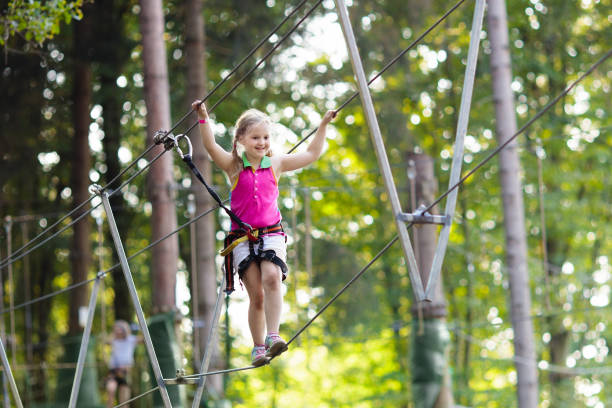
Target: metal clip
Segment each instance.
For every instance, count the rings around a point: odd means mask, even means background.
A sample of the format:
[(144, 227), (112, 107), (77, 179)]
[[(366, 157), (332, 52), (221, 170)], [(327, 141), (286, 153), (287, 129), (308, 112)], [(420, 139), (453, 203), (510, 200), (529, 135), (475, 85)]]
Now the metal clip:
[[(180, 134), (174, 138), (175, 142), (175, 146), (174, 146), (181, 158), (182, 160), (186, 157), (192, 157), (193, 149), (192, 144), (188, 136), (184, 134)], [(187, 141), (188, 147), (188, 153), (183, 155), (183, 151), (179, 148), (179, 142), (181, 138), (183, 138)]]

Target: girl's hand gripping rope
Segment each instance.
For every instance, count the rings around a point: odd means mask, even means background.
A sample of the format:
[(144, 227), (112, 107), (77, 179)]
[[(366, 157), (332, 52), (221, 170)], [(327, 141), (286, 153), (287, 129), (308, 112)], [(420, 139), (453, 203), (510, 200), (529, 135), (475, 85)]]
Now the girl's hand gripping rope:
[(323, 117), (321, 124), (322, 125), (324, 126), (328, 124), (337, 116), (337, 112), (333, 110), (328, 110)]
[(197, 113), (200, 123), (206, 123), (209, 119), (207, 110), (205, 105), (203, 101), (197, 100), (195, 100), (192, 104), (192, 109), (197, 112)]

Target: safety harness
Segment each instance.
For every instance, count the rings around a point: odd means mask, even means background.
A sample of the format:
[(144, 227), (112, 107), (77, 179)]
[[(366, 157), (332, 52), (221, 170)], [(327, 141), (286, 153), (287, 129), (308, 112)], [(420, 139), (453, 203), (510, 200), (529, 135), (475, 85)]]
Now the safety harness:
[[(226, 287), (225, 292), (229, 294), (234, 291), (234, 278), (233, 270), (234, 266), (233, 249), (240, 243), (248, 241), (249, 245), (249, 257), (245, 260), (247, 265), (258, 257), (255, 251), (255, 245), (258, 247), (257, 254), (264, 254), (263, 247), (263, 236), (269, 234), (278, 233), (282, 233), (283, 229), (281, 223), (274, 225), (249, 231), (239, 230), (233, 230), (228, 233), (224, 241), (224, 248), (220, 253), (225, 259)], [(279, 265), (282, 268), (287, 266)], [(287, 273), (284, 269), (282, 273)]]
[[(166, 149), (176, 148), (181, 158), (188, 166), (196, 177), (204, 186), (209, 193), (218, 204), (239, 227), (239, 229), (230, 231), (227, 235), (224, 241), (224, 249), (220, 251), (220, 255), (225, 257), (226, 286), (225, 291), (228, 295), (234, 291), (233, 256), (233, 249), (239, 244), (248, 240), (250, 254), (246, 261), (248, 263), (256, 259), (255, 247), (257, 244), (260, 257), (263, 253), (263, 236), (268, 234), (277, 233), (282, 233), (283, 229), (280, 223), (270, 226), (262, 228), (254, 229), (247, 223), (243, 222), (231, 209), (224, 205), (217, 193), (209, 186), (195, 165), (192, 160), (192, 144), (188, 137), (184, 134), (176, 136), (158, 131), (154, 138), (157, 143), (164, 143)], [(183, 137), (187, 141), (189, 148), (189, 152), (184, 155), (177, 142)], [(285, 264), (280, 265), (283, 275), (287, 273)], [(277, 262), (276, 259), (269, 259), (273, 262)]]

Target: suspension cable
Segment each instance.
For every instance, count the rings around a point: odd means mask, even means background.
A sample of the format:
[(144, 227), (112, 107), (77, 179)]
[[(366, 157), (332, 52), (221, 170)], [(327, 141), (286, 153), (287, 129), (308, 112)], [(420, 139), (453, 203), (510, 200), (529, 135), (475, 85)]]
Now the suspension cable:
[[(586, 72), (573, 82), (569, 86), (541, 111), (539, 112), (522, 127), (507, 141), (481, 162), (456, 184), (451, 187), (438, 198), (426, 210), (430, 210), (453, 190), (465, 182), (465, 180), (479, 169), (495, 155), (497, 154), (530, 125), (538, 119), (589, 74), (591, 73), (612, 54), (612, 48), (587, 70)], [(300, 329), (287, 343), (289, 345), (319, 316), (351, 285), (360, 277), (362, 276), (373, 263), (397, 241), (398, 237), (397, 235), (361, 270), (333, 297), (323, 306), (321, 310)], [(181, 377), (186, 379), (191, 378), (198, 378), (209, 375), (218, 374), (232, 371), (222, 370), (221, 371), (198, 374)], [(257, 368), (253, 366), (241, 368), (241, 370)], [(410, 223), (407, 227), (409, 230), (415, 223)], [(240, 369), (231, 369), (237, 371)]]
[[(254, 47), (248, 53), (214, 88), (203, 97), (202, 101), (206, 101), (222, 85), (241, 68), (247, 60), (268, 41), (270, 37), (276, 33), (285, 23), (303, 7), (307, 0), (302, 0), (289, 14)], [(15, 250), (12, 254), (8, 254), (6, 258), (0, 261), (0, 269), (6, 267), (8, 263), (12, 263), (26, 255), (25, 254), (16, 259), (14, 256), (20, 253), (48, 232), (78, 211), (84, 206), (91, 202), (95, 196), (91, 196), (90, 198), (83, 202), (50, 226), (46, 228), (35, 237), (30, 240), (21, 247)], [(135, 159), (133, 160), (104, 186), (102, 189), (107, 189), (117, 180), (121, 177), (156, 146), (152, 144)], [(166, 136), (176, 129), (194, 110), (190, 110), (168, 131), (163, 135)], [(284, 36), (277, 44), (276, 48), (289, 36)], [(224, 100), (237, 86), (223, 96)], [(246, 76), (242, 78), (240, 83), (244, 81)], [(149, 166), (157, 158), (148, 163)], [(292, 32), (298, 27), (294, 27), (291, 32)], [(300, 20), (299, 25), (304, 20)], [(262, 59), (261, 63), (270, 53), (266, 57)], [(58, 235), (54, 233), (53, 237)], [(73, 225), (74, 222), (68, 225)], [(312, 9), (309, 14), (313, 11)], [(253, 71), (252, 69), (249, 74)]]
[[(4, 268), (29, 254), (66, 230), (96, 209), (101, 203), (97, 204), (78, 216), (65, 226), (34, 246), (17, 256), (13, 256), (15, 252), (6, 258), (4, 263), (0, 264), (0, 269)], [(125, 182), (120, 185), (117, 189), (112, 191), (108, 196), (111, 196), (117, 193), (137, 176), (139, 175), (162, 156), (168, 150), (164, 150), (134, 174)], [(75, 209), (69, 215), (74, 213), (85, 204), (90, 202), (96, 197), (93, 194), (89, 199), (84, 202)], [(28, 242), (31, 243), (37, 238), (41, 236), (48, 231), (51, 227), (50, 227)], [(52, 227), (64, 220), (69, 216), (65, 215), (61, 220), (56, 222)], [(22, 247), (23, 248), (27, 247), (27, 244)]]
[[(270, 49), (248, 72), (227, 92), (207, 111), (213, 112), (217, 106), (221, 103), (253, 72), (279, 47), (281, 43), (285, 41), (301, 24), (301, 23), (307, 19), (322, 2), (324, 0), (318, 0), (296, 24)], [(188, 134), (194, 127), (198, 125), (198, 121), (195, 121), (187, 130), (184, 134)], [(202, 100), (200, 104), (203, 102)]]
[[(428, 34), (442, 22), (460, 6), (466, 0), (460, 0), (445, 13), (433, 24), (428, 28), (401, 52), (391, 60), (374, 76), (367, 83), (369, 86), (410, 50), (415, 46)], [(338, 112), (355, 99), (359, 95), (359, 91), (353, 93), (350, 97), (335, 110), (336, 114)], [(288, 153), (292, 152), (315, 133), (316, 129), (311, 131), (308, 135), (301, 139)]]
[(128, 404), (141, 398), (156, 391), (161, 387), (157, 386), (141, 394), (130, 399), (115, 406), (113, 407), (115, 408), (122, 407), (128, 405)]
[[(430, 32), (432, 28), (440, 24), (441, 21), (446, 18), (466, 0), (460, 0), (439, 19), (433, 25), (422, 34), (405, 49), (387, 64), (368, 84), (370, 84), (381, 75), (402, 56), (428, 33)], [(140, 250), (135, 254), (127, 259), (130, 260), (172, 235), (204, 216), (219, 208), (218, 205), (184, 224), (183, 225)], [(39, 300), (43, 300), (61, 293), (92, 282), (95, 278), (83, 281), (69, 286), (69, 289), (62, 289), (40, 297)], [(14, 306), (14, 309), (21, 308), (37, 302), (37, 298), (24, 302), (19, 305)], [(314, 130), (311, 134), (304, 138), (287, 153), (290, 153), (311, 135), (314, 134)], [(105, 271), (101, 272), (104, 275), (121, 265), (118, 263)], [(359, 93), (355, 93), (348, 102), (342, 104), (338, 111), (347, 105)], [(124, 183), (119, 189), (125, 185)], [(5, 265), (0, 265), (1, 268)], [(227, 198), (224, 203), (228, 201)]]
[[(381, 71), (367, 83), (370, 84), (377, 79), (393, 65), (404, 55), (426, 36), (430, 32), (436, 27), (458, 8), (466, 0), (460, 0), (431, 26), (427, 29), (405, 49), (385, 65)], [(69, 214), (64, 217), (53, 225), (42, 232), (36, 237), (29, 242), (31, 242), (35, 240), (45, 233), (50, 229), (65, 219), (78, 209), (93, 199), (93, 195), (90, 199), (83, 203)], [(19, 257), (8, 257), (0, 264), (0, 268), (5, 267), (10, 262), (12, 263), (26, 255), (27, 253)], [(296, 148), (310, 137), (317, 131), (314, 128), (308, 135), (300, 140), (288, 153), (292, 153)], [(356, 98), (359, 92), (356, 92), (335, 111), (337, 112), (344, 108), (349, 103)], [(320, 0), (308, 11), (306, 16), (310, 15), (321, 2)], [(303, 17), (298, 23), (288, 34), (293, 33), (297, 27), (304, 19)], [(203, 100), (207, 99), (219, 87), (215, 87)], [(253, 68), (240, 80), (239, 84), (243, 82), (246, 76), (253, 72)], [(266, 37), (268, 38), (281, 26), (279, 25)], [(278, 43), (277, 45), (281, 43), (289, 35), (285, 35)], [(258, 67), (264, 59), (263, 57), (254, 67)], [(117, 179), (117, 176), (103, 188), (105, 188)], [(224, 100), (229, 94), (229, 92), (223, 95), (221, 100)], [(194, 128), (195, 124), (187, 130), (186, 134)], [(17, 253), (29, 244), (13, 252)], [(296, 9), (296, 10), (304, 4), (300, 3)], [(257, 46), (258, 48), (264, 43), (260, 42)], [(218, 102), (211, 109), (215, 108), (220, 103)], [(237, 86), (234, 86), (230, 92), (234, 91)], [(243, 64), (245, 60), (240, 62), (239, 66)], [(270, 52), (264, 57), (267, 58), (270, 54)], [(222, 80), (226, 81), (229, 75)], [(237, 72), (236, 68), (231, 72)], [(130, 166), (137, 161), (135, 159)], [(148, 152), (152, 147), (152, 146), (146, 151)], [(125, 184), (124, 184), (118, 188), (122, 188)], [(276, 50), (275, 46), (272, 50)], [(249, 54), (254, 54), (254, 51)], [(54, 234), (53, 237), (57, 235), (58, 234)], [(39, 244), (36, 248), (40, 246)]]
[[(308, 12), (292, 27), (290, 31), (283, 36), (272, 49), (267, 52), (257, 63), (254, 67), (249, 70), (230, 90), (224, 94), (221, 98), (210, 110), (211, 111), (230, 95), (234, 90), (272, 54), (301, 24), (307, 17), (311, 15), (314, 11), (322, 2), (322, 0), (318, 0), (316, 4), (308, 10)], [(41, 243), (20, 256), (7, 258), (5, 264), (0, 264), (0, 269), (11, 263), (15, 262), (66, 230), (76, 222), (91, 212), (101, 204), (98, 204), (62, 229), (49, 237)], [(117, 189), (112, 192), (109, 196), (115, 193), (126, 185), (149, 166), (163, 154), (168, 150), (170, 145), (166, 145), (166, 149), (139, 171), (125, 182)], [(150, 247), (180, 230), (181, 229), (177, 229), (148, 247)], [(164, 138), (170, 134), (170, 131), (163, 133), (159, 139), (160, 142), (164, 142)], [(301, 7), (306, 3), (303, 0), (290, 15), (292, 15)], [(266, 39), (272, 36), (276, 30), (278, 30), (282, 24), (279, 24), (266, 38)], [(93, 196), (76, 208), (80, 208), (92, 200), (96, 196)], [(119, 177), (117, 176), (102, 189), (107, 187)], [(48, 228), (39, 235), (40, 236), (47, 232), (51, 228)], [(265, 41), (265, 39), (258, 44), (258, 49)], [(204, 98), (208, 98), (217, 87)], [(243, 59), (239, 65), (242, 65), (246, 59)], [(196, 125), (194, 125), (185, 133), (187, 133)], [(257, 50), (253, 50), (249, 55), (251, 55)], [(237, 72), (238, 67), (231, 72)], [(62, 220), (68, 218), (67, 214)], [(229, 76), (229, 75), (224, 78), (224, 82)], [(61, 220), (54, 224), (55, 227)], [(147, 151), (153, 148), (153, 144)], [(137, 161), (135, 159), (130, 166)], [(81, 284), (86, 284), (84, 280)], [(27, 302), (22, 304), (25, 306)], [(172, 128), (175, 129), (177, 125)], [(80, 285), (78, 283), (74, 285)], [(283, 22), (287, 20), (286, 18)], [(140, 157), (144, 155), (143, 153)], [(183, 116), (187, 117), (188, 115)]]
[(513, 141), (537, 120), (555, 105), (559, 100), (565, 96), (578, 84), (612, 55), (612, 47), (603, 56), (578, 78), (571, 83), (558, 95), (541, 110), (529, 120), (516, 132), (503, 143), (494, 150), (484, 159), (473, 168), (455, 184), (452, 186), (423, 211), (426, 212), (430, 210), (455, 189), (462, 185), (465, 181)]
[[(569, 85), (556, 97), (524, 125), (512, 136), (472, 169), (454, 185), (452, 186), (433, 202), (425, 211), (430, 210), (443, 199), (453, 190), (457, 188), (482, 167), (511, 142), (542, 116), (563, 97), (569, 93), (573, 88), (596, 69), (600, 65), (612, 55), (612, 49), (611, 49), (603, 56), (577, 79)], [(396, 235), (368, 264), (345, 285), (316, 315), (289, 340), (288, 345), (292, 342), (319, 316), (351, 285), (378, 259), (397, 241), (398, 237)], [(252, 366), (247, 367), (223, 370), (182, 377), (183, 378), (197, 378), (209, 375), (246, 370), (256, 368)], [(214, 208), (190, 221), (180, 228), (182, 228), (214, 210)], [(62, 291), (68, 291), (77, 285), (81, 285), (92, 280), (75, 284)], [(145, 395), (156, 390), (156, 388), (146, 392)], [(169, 234), (170, 235), (178, 231), (178, 230)], [(412, 222), (408, 227), (412, 227)], [(14, 308), (21, 307), (20, 305)], [(49, 297), (47, 294), (45, 298)]]
[[(331, 298), (306, 324), (302, 326), (286, 344), (289, 345), (298, 337), (340, 296), (356, 281), (399, 239), (397, 235), (386, 244), (362, 269)], [(255, 366), (248, 366), (246, 367), (229, 369), (197, 374), (184, 376), (180, 377), (183, 379), (195, 379), (211, 375), (240, 371), (256, 368)], [(269, 360), (272, 361), (276, 356)]]

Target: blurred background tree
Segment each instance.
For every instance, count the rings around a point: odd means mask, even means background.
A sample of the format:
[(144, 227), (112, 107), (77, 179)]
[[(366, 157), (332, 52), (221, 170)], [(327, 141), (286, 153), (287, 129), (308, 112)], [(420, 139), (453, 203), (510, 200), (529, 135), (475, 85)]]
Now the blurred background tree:
[[(80, 203), (70, 175), (77, 167), (73, 158), (76, 56), (87, 60), (91, 67), (88, 142), (91, 159), (89, 171), (78, 171), (88, 183), (107, 183), (148, 147), (141, 37), (138, 24), (140, 6), (133, 0), (97, 1), (84, 6), (78, 2), (57, 2), (57, 29), (36, 36), (6, 22), (37, 15), (30, 28), (46, 25), (47, 12), (39, 2), (2, 2), (4, 57), (0, 64), (0, 155), (0, 216), (13, 218), (0, 237), (0, 253), (5, 260), (9, 231), (15, 251)], [(535, 334), (540, 406), (606, 406), (612, 399), (607, 383), (610, 375), (610, 202), (610, 65), (609, 60), (517, 139), (517, 152), (521, 162), (532, 320)], [(414, 399), (408, 355), (414, 354), (411, 288), (401, 252), (395, 245), (291, 345), (291, 351), (265, 369), (225, 375), (222, 394), (235, 406), (408, 407)], [(282, 332), (293, 334), (395, 235), (392, 218), (359, 102), (348, 104), (334, 121), (324, 156), (313, 166), (280, 178), (280, 204), (290, 241), (290, 270)], [(452, 394), (457, 404), (468, 406), (517, 406), (516, 377), (508, 288), (499, 169), (494, 159), (463, 184), (443, 270), (444, 294), (447, 300)], [(465, 3), (370, 87), (393, 172), (404, 206), (410, 202), (407, 152), (430, 155), (440, 192), (446, 190), (474, 2)], [(356, 89), (331, 1), (326, 0), (269, 60), (221, 103), (212, 115), (219, 143), (229, 148), (233, 123), (241, 111), (253, 106), (267, 112), (277, 124), (279, 152), (286, 151), (317, 125), (323, 111), (340, 106)], [(551, 2), (521, 0), (507, 3), (513, 93), (518, 126), (524, 124), (601, 56), (609, 48), (611, 4), (607, 1)], [(28, 301), (68, 287), (73, 275), (69, 249), (75, 233), (72, 228), (13, 263), (13, 283), (3, 266), (4, 320), (9, 328), (9, 295), (13, 294), (17, 368), (13, 370), (28, 403), (48, 401), (59, 386), (57, 365), (64, 349), (63, 336), (69, 332), (69, 294), (60, 294), (25, 305)], [(269, 0), (262, 2), (203, 1), (205, 91), (212, 89), (296, 4)], [(445, 2), (353, 0), (348, 8), (368, 76), (373, 75), (451, 7)], [(149, 317), (152, 304), (150, 251), (139, 252), (151, 242), (151, 203), (146, 194), (145, 177), (136, 177), (112, 202), (145, 312)], [(496, 147), (489, 35), (484, 27), (463, 168), (470, 169)], [(189, 112), (193, 80), (188, 77), (188, 43), (184, 2), (168, 1), (163, 4), (172, 124)], [(189, 279), (190, 235), (186, 228), (178, 233), (177, 296), (180, 365), (189, 366), (193, 355)], [(220, 341), (227, 367), (246, 366), (249, 346), (243, 331), (244, 294), (239, 289), (231, 298)], [(96, 313), (95, 337), (102, 334), (116, 316), (135, 321), (120, 273), (114, 269), (99, 299), (109, 313)], [(189, 220), (188, 197), (201, 189), (178, 160), (172, 169), (178, 226)], [(98, 250), (96, 229), (88, 232), (92, 259), (86, 276), (117, 264), (109, 237)], [(239, 72), (210, 98), (214, 105), (306, 11), (300, 10)], [(77, 28), (64, 17), (79, 18), (91, 17), (89, 55), (74, 51)], [(224, 198), (230, 190), (223, 175), (213, 168), (205, 174)], [(210, 215), (217, 246), (229, 220), (217, 211)], [(150, 388), (144, 367), (133, 383), (135, 393)], [(96, 348), (99, 375), (105, 375), (106, 348)], [(190, 117), (176, 132), (184, 131), (196, 119)], [(142, 349), (137, 359), (147, 368)], [(209, 394), (209, 405), (222, 404)]]

